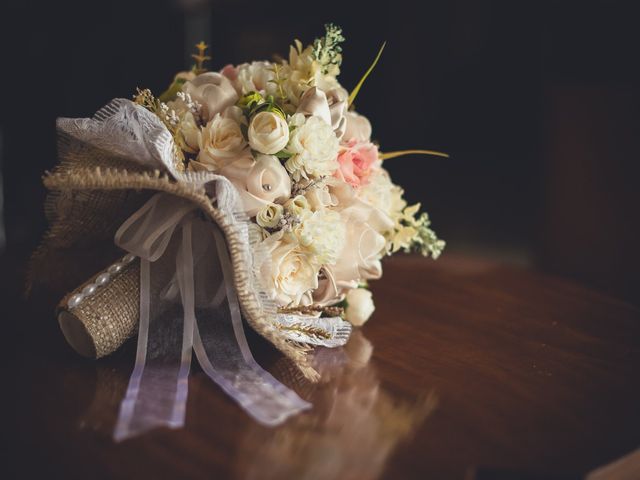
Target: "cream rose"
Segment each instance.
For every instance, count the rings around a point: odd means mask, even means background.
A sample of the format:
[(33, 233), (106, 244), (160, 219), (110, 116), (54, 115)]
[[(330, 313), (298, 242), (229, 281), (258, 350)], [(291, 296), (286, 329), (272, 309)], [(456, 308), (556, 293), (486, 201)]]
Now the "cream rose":
[(281, 306), (296, 306), (302, 303), (309, 303), (311, 299), (310, 294), (318, 285), (318, 275), (319, 267), (313, 264), (310, 257), (298, 243), (288, 240), (283, 240), (283, 233), (280, 231), (266, 238), (261, 244), (268, 253), (259, 268), (259, 275), (262, 286), (266, 291), (270, 298), (274, 300)]
[[(293, 130), (287, 151), (293, 155), (286, 161), (285, 166), (297, 182), (302, 178), (314, 178), (332, 175), (338, 168), (337, 156), (339, 147), (339, 142), (333, 131), (332, 127), (321, 118), (316, 116), (311, 116), (300, 126)], [(299, 121), (299, 114), (295, 114), (293, 121)]]
[(348, 291), (346, 295), (347, 309), (346, 307), (345, 316), (346, 320), (355, 326), (361, 326), (369, 319), (375, 308), (372, 298), (372, 292), (364, 288), (356, 288)]
[(273, 228), (277, 226), (281, 219), (283, 214), (283, 206), (278, 204), (271, 203), (271, 204), (266, 205), (257, 213), (256, 217), (256, 221), (261, 227), (266, 228)]
[(241, 95), (245, 95), (251, 92), (259, 92), (264, 95), (274, 95), (276, 92), (276, 86), (272, 81), (274, 78), (274, 67), (270, 62), (262, 61), (253, 61), (255, 62), (241, 64), (236, 69), (237, 74), (234, 82), (237, 90)]
[(249, 143), (252, 149), (264, 154), (275, 154), (284, 148), (289, 141), (289, 128), (286, 121), (279, 115), (272, 112), (263, 111), (253, 117), (249, 126), (248, 133)]
[(257, 215), (260, 210), (271, 203), (283, 203), (289, 199), (291, 192), (291, 183), (288, 173), (276, 157), (268, 155), (259, 155), (255, 161), (250, 154), (220, 169), (219, 173), (230, 179), (239, 191), (246, 213), (251, 217)]
[(237, 158), (243, 151), (247, 147), (247, 143), (243, 136), (240, 125), (232, 116), (216, 114), (217, 115), (202, 128), (198, 141), (200, 152), (197, 159), (200, 163), (213, 167), (214, 169), (223, 167), (231, 160)]
[(204, 121), (209, 121), (218, 113), (235, 104), (238, 99), (237, 93), (230, 80), (225, 76), (219, 73), (213, 72), (203, 73), (188, 81), (182, 86), (182, 91), (190, 95), (193, 100), (198, 102), (202, 107), (200, 112)]
[(367, 118), (354, 112), (348, 111), (344, 114), (346, 119), (345, 126), (345, 130), (342, 139), (344, 141), (354, 140), (358, 142), (369, 142), (371, 138), (372, 130), (371, 124)]

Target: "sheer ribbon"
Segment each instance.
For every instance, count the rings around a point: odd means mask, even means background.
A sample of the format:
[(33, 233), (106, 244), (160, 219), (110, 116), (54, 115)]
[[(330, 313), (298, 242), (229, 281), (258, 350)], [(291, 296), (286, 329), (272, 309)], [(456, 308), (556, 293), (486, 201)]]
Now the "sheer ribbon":
[(192, 349), (205, 373), (257, 421), (268, 426), (278, 425), (289, 417), (312, 406), (261, 368), (251, 354), (244, 332), (240, 308), (233, 285), (233, 271), (223, 235), (214, 223), (203, 218), (193, 204), (176, 196), (160, 193), (153, 196), (147, 203), (124, 222), (115, 235), (115, 244), (140, 258), (140, 319), (136, 360), (125, 397), (121, 404), (113, 439), (120, 441), (159, 426), (177, 428), (184, 425)]

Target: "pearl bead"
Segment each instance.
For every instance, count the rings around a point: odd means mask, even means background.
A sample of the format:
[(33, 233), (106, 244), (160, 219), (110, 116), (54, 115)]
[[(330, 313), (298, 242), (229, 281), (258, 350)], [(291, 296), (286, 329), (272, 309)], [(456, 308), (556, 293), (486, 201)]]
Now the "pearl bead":
[(85, 297), (81, 294), (75, 294), (69, 299), (68, 303), (68, 307), (71, 308), (77, 307), (82, 301)]
[(128, 253), (130, 254), (125, 255), (122, 260), (122, 263), (127, 264), (132, 262), (136, 258), (134, 254)]
[(97, 287), (97, 286), (93, 284), (88, 284), (90, 285), (85, 286), (83, 290), (82, 289), (82, 294), (86, 296), (92, 295), (96, 291)]
[(272, 187), (270, 184), (263, 184), (262, 187), (265, 191), (271, 191)]
[(111, 277), (112, 276), (108, 273), (102, 273), (96, 278), (95, 283), (100, 286), (103, 286), (108, 283)]
[(116, 264), (110, 266), (107, 271), (108, 273), (113, 275), (118, 273), (122, 270), (123, 266), (120, 264), (116, 263)]

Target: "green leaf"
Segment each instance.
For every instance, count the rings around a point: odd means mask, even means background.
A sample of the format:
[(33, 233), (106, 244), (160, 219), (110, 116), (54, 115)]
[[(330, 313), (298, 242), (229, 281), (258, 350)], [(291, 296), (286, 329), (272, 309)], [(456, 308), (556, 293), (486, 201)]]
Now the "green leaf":
[(373, 62), (353, 90), (349, 96), (348, 101), (348, 105), (351, 106), (356, 97), (365, 81), (377, 64), (386, 45), (386, 40), (382, 45), (377, 54)]
[(162, 102), (170, 101), (176, 98), (178, 92), (179, 92), (186, 81), (186, 79), (182, 78), (176, 78), (166, 90), (159, 96), (159, 100)]

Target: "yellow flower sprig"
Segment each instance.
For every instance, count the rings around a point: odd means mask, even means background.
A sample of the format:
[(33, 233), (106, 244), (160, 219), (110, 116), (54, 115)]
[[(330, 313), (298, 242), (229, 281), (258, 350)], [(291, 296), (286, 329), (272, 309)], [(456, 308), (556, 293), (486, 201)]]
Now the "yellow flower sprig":
[(193, 66), (194, 73), (198, 74), (198, 75), (208, 70), (204, 66), (205, 61), (211, 60), (211, 56), (205, 55), (206, 49), (210, 47), (202, 41), (195, 45), (198, 50), (198, 54), (193, 54), (190, 56), (196, 60), (196, 65)]

